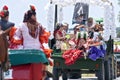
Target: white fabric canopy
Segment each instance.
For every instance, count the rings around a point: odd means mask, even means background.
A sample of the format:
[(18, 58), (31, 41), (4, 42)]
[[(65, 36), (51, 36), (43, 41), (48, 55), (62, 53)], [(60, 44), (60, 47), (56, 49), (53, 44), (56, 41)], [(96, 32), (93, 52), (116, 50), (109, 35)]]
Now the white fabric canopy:
[(48, 3), (46, 7), (45, 8), (47, 12), (47, 30), (50, 31), (51, 34), (50, 39), (54, 38), (53, 37), (54, 27), (54, 13), (55, 9), (54, 11), (54, 5), (49, 3)]
[(97, 5), (104, 8), (104, 19), (103, 17), (104, 21), (103, 19), (104, 23), (104, 34), (103, 35), (106, 42), (109, 38), (111, 34), (111, 36), (113, 40), (116, 36), (116, 30), (114, 16), (114, 8), (109, 1), (105, 0), (52, 0), (52, 4), (49, 4), (48, 9), (47, 7), (48, 11), (47, 9), (48, 12), (47, 17), (48, 22), (48, 26), (50, 30), (49, 31), (53, 32), (54, 28), (54, 14), (53, 16), (54, 12), (53, 7), (52, 6), (56, 4), (58, 5), (58, 22), (62, 22), (63, 18), (63, 14), (62, 7), (76, 4), (78, 2), (87, 3), (85, 4), (92, 5)]
[(55, 4), (63, 6), (67, 6), (73, 4), (71, 5), (78, 3), (79, 2), (89, 4), (89, 5), (92, 4), (100, 6), (104, 6), (107, 2), (108, 4), (107, 0), (106, 1), (104, 0), (52, 0), (52, 3)]

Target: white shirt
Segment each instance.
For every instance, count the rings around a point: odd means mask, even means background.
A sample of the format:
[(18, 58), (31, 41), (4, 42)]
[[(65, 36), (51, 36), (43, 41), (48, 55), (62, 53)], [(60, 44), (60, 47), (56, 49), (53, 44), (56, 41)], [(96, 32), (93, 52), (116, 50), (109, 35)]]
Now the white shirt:
[[(39, 36), (38, 34), (37, 38), (33, 38), (29, 33), (29, 31), (27, 25), (24, 23), (20, 24), (20, 25), (16, 31), (14, 38), (20, 40), (23, 36), (23, 49), (37, 49), (42, 50), (41, 47), (41, 43), (39, 41)], [(39, 30), (39, 29), (38, 28), (38, 30)]]

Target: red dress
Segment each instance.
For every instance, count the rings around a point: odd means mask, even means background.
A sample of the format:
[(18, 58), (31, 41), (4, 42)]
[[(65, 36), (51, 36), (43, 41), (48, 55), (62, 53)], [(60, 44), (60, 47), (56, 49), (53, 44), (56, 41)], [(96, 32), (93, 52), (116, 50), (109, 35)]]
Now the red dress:
[[(58, 39), (56, 38), (56, 49), (61, 49), (61, 45), (63, 42), (63, 40), (62, 39)], [(63, 35), (61, 31), (59, 30), (58, 29), (55, 35), (55, 38), (56, 36), (57, 38), (56, 34), (57, 34), (61, 37), (63, 37)]]

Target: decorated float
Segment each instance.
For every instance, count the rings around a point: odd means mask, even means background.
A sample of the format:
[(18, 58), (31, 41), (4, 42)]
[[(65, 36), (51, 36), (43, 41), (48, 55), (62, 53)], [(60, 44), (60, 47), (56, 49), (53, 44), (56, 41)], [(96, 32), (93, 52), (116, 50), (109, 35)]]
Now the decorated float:
[[(85, 5), (89, 6), (90, 5), (97, 5), (103, 8), (104, 12), (104, 16), (102, 19), (98, 20), (95, 21), (99, 23), (99, 25), (102, 21), (104, 24), (103, 29), (104, 27), (103, 35), (102, 35), (107, 46), (107, 48), (101, 53), (105, 53), (100, 55), (99, 54), (100, 51), (97, 52), (99, 53), (94, 52), (94, 51), (90, 53), (96, 53), (96, 55), (87, 56), (87, 58), (85, 57), (83, 51), (74, 49), (63, 50), (60, 52), (56, 52), (58, 51), (54, 50), (52, 57), (54, 60), (54, 69), (56, 69), (55, 75), (56, 79), (59, 79), (59, 72), (62, 72), (63, 75), (65, 75), (64, 80), (66, 80), (69, 78), (75, 79), (80, 78), (83, 73), (92, 73), (96, 74), (97, 79), (100, 80), (111, 80), (115, 79), (117, 74), (116, 73), (117, 69), (116, 66), (117, 66), (115, 57), (113, 51), (113, 41), (116, 35), (115, 24), (114, 17), (114, 7), (110, 1), (106, 0), (71, 0), (51, 0), (51, 1), (48, 7), (48, 12), (55, 13), (55, 15), (51, 14), (49, 14), (47, 18), (48, 18), (48, 25), (52, 27), (53, 29), (50, 30), (52, 33), (55, 28), (54, 26), (53, 28), (54, 22), (62, 22), (64, 13), (63, 15), (62, 9), (66, 6), (72, 5), (74, 6), (77, 4), (81, 4), (80, 6), (85, 4)], [(87, 11), (86, 16), (83, 18), (86, 19), (89, 17), (88, 12), (90, 11)], [(75, 77), (74, 75), (78, 75), (73, 73), (79, 73), (79, 76)], [(83, 9), (83, 14), (84, 12), (84, 8), (86, 7), (82, 7)], [(54, 7), (52, 6), (55, 6), (55, 10), (53, 9)], [(55, 19), (54, 21), (53, 17), (54, 15)], [(78, 39), (82, 33), (80, 33)], [(71, 75), (68, 74), (72, 74), (73, 77), (71, 77)], [(96, 57), (99, 55), (101, 57)], [(65, 47), (62, 49), (66, 49)], [(69, 43), (72, 44), (72, 42)], [(87, 34), (82, 34), (85, 35)], [(82, 53), (83, 55), (81, 55)], [(74, 20), (74, 17), (73, 18)]]

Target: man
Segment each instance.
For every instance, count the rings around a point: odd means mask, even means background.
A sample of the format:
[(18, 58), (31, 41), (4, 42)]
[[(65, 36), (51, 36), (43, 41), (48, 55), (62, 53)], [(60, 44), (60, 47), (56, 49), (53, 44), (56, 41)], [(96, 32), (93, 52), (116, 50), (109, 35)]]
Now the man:
[(14, 23), (8, 21), (9, 17), (9, 13), (8, 8), (7, 6), (4, 6), (2, 10), (1, 12), (0, 10), (0, 18), (1, 16), (0, 23), (1, 28), (0, 31), (0, 63), (1, 67), (0, 70), (1, 76), (0, 74), (0, 79), (3, 80), (3, 74), (2, 76), (3, 72), (4, 69), (4, 71), (8, 70), (9, 64), (8, 55), (8, 51), (7, 53), (8, 49), (7, 51), (8, 47), (7, 34), (8, 36), (11, 28), (12, 27), (14, 26)]

